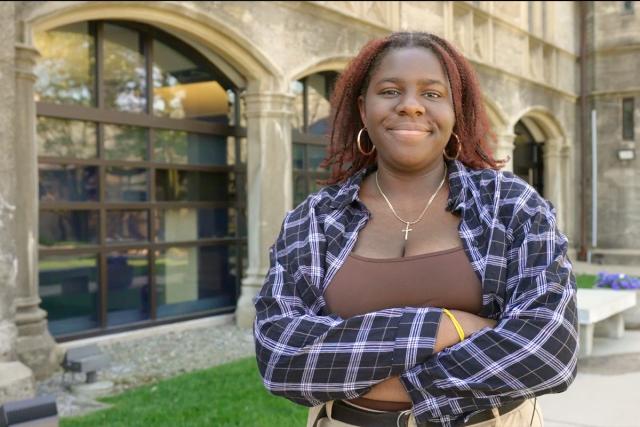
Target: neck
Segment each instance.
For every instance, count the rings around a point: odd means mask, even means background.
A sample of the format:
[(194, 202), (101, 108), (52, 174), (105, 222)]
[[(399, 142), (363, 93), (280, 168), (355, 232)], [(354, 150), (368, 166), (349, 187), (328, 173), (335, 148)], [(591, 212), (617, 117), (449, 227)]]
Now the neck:
[(442, 181), (445, 170), (445, 164), (443, 159), (418, 173), (410, 173), (394, 170), (383, 164), (378, 164), (378, 179), (381, 187), (387, 196), (401, 203), (408, 201), (413, 204), (417, 200), (422, 200), (435, 192)]

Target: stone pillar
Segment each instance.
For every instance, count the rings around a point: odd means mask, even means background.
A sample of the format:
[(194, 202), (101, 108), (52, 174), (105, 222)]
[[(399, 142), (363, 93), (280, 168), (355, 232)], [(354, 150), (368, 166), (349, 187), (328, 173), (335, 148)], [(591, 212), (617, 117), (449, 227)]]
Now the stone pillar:
[(557, 226), (563, 231), (565, 223), (564, 218), (566, 213), (565, 200), (563, 196), (563, 182), (570, 178), (566, 173), (566, 162), (564, 162), (561, 155), (562, 139), (556, 138), (546, 140), (543, 148), (544, 180), (544, 197), (552, 202), (556, 209)]
[(243, 96), (246, 104), (248, 154), (247, 159), (248, 227), (248, 266), (242, 285), (241, 295), (236, 309), (236, 323), (242, 327), (251, 327), (255, 316), (255, 310), (252, 300), (262, 286), (269, 267), (268, 249), (274, 242), (278, 234), (285, 215), (292, 205), (292, 170), (291, 121), (293, 96), (284, 93), (250, 92)]
[[(17, 329), (15, 325), (15, 313), (14, 300), (16, 293), (16, 283), (19, 264), (16, 252), (16, 223), (20, 213), (16, 208), (16, 197), (17, 167), (14, 142), (18, 139), (16, 121), (17, 113), (15, 108), (16, 92), (13, 70), (15, 59), (15, 52), (11, 42), (15, 37), (13, 25), (2, 25), (1, 32), (4, 40), (9, 42), (0, 48), (0, 89), (3, 94), (3, 101), (0, 105), (0, 405), (5, 402), (31, 397), (35, 392), (34, 378), (30, 369), (16, 359), (16, 349)], [(0, 9), (11, 16), (9, 24), (13, 24), (13, 4), (5, 4)]]
[(16, 69), (15, 79), (16, 85), (15, 147), (16, 163), (20, 168), (20, 175), (17, 182), (16, 209), (20, 214), (15, 217), (16, 252), (18, 265), (16, 281), (15, 322), (18, 332), (16, 347), (18, 358), (33, 370), (36, 379), (46, 378), (55, 371), (60, 361), (60, 353), (47, 328), (46, 312), (39, 308), (41, 300), (38, 295), (38, 191), (37, 158), (34, 91), (33, 87), (36, 79), (33, 69), (38, 52), (31, 46), (19, 43), (16, 46)]
[(515, 147), (514, 142), (516, 135), (511, 133), (504, 133), (496, 135), (497, 142), (494, 153), (494, 157), (499, 160), (506, 159), (508, 158), (508, 161), (505, 166), (502, 170), (513, 172), (513, 154)]

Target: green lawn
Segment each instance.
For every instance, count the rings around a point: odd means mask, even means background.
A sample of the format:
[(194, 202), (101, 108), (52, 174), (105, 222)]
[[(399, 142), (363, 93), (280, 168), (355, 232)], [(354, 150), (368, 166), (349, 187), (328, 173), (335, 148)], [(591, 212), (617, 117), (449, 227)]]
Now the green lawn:
[(98, 427), (102, 426), (115, 427), (123, 426), (156, 427), (166, 426), (177, 427), (232, 427), (298, 427), (306, 424), (307, 408), (291, 403), (285, 399), (273, 396), (267, 393), (262, 384), (254, 357), (209, 369), (183, 375), (100, 400), (114, 406), (109, 409), (97, 412), (82, 417), (62, 418), (60, 427)]
[(580, 288), (593, 288), (594, 285), (596, 281), (596, 276), (594, 275), (582, 274), (578, 274), (576, 275), (577, 287)]

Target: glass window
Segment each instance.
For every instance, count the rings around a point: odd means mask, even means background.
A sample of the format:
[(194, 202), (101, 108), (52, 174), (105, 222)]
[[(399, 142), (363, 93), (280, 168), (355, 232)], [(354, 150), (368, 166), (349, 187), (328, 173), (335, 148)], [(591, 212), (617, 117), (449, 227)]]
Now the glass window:
[(45, 32), (36, 32), (34, 38), (34, 44), (41, 55), (34, 69), (37, 79), (34, 87), (35, 91), (35, 100), (39, 102), (95, 106), (95, 41), (88, 22), (67, 25)]
[(99, 327), (98, 314), (99, 303), (98, 268), (97, 255), (48, 256), (39, 256), (39, 295), (42, 300), (41, 307), (46, 310), (49, 329), (55, 335), (67, 334)]
[(635, 108), (634, 103), (634, 98), (624, 98), (622, 108), (623, 121), (622, 125), (623, 129), (623, 140), (633, 141), (635, 137), (634, 126), (634, 112)]
[(105, 180), (106, 188), (106, 201), (133, 202), (142, 202), (148, 200), (147, 179), (148, 174), (146, 169), (142, 168), (122, 167), (106, 167), (106, 176)]
[(58, 119), (46, 117), (37, 117), (37, 131), (36, 136), (39, 156), (58, 157), (65, 157), (81, 159), (88, 159), (97, 157), (97, 150), (96, 127), (95, 123), (76, 120), (72, 120)]
[(104, 86), (105, 106), (110, 109), (121, 111), (141, 113), (146, 110), (146, 72), (142, 41), (139, 33), (124, 26), (113, 24), (104, 24)]
[(139, 242), (148, 241), (149, 237), (148, 232), (148, 211), (144, 210), (110, 210), (106, 212), (107, 218), (107, 233), (106, 237), (108, 243), (116, 243), (120, 244), (130, 242)]
[(148, 130), (142, 127), (132, 126), (104, 125), (104, 136), (105, 158), (111, 160), (118, 160), (141, 161), (147, 159), (147, 152)]
[(228, 173), (220, 173), (178, 170), (172, 169), (156, 170), (156, 200), (161, 201), (228, 201), (232, 195), (230, 177)]
[[(42, 56), (37, 59), (36, 99), (40, 113), (37, 123), (40, 215), (39, 233), (41, 292), (50, 298), (43, 303), (54, 311), (52, 332), (75, 337), (81, 332), (104, 333), (111, 325), (125, 328), (134, 323), (168, 316), (201, 313), (205, 315), (220, 307), (232, 312), (241, 271), (230, 273), (228, 265), (242, 266), (241, 256), (246, 253), (246, 172), (247, 142), (241, 125), (245, 122), (242, 103), (237, 102), (242, 89), (233, 86), (217, 67), (195, 49), (160, 29), (138, 22), (96, 20), (39, 33), (35, 35)], [(170, 301), (153, 304), (151, 266), (161, 266), (158, 294), (168, 296)], [(185, 281), (192, 265), (196, 268), (193, 282), (176, 281), (180, 273)], [(68, 289), (78, 293), (71, 296), (68, 311), (62, 303)], [(189, 268), (164, 270), (166, 262), (172, 267), (174, 262)], [(165, 249), (171, 244), (189, 245), (191, 249)], [(170, 285), (166, 293), (162, 280)], [(194, 298), (181, 298), (195, 292)], [(61, 282), (69, 278), (68, 287)]]
[(41, 202), (75, 201), (77, 202), (94, 201), (98, 201), (98, 168), (93, 166), (62, 165), (52, 164), (41, 164), (39, 167), (39, 198)]
[(49, 247), (54, 246), (72, 248), (83, 245), (94, 244), (98, 243), (99, 226), (98, 221), (99, 216), (97, 211), (82, 210), (62, 210), (52, 211), (44, 210), (40, 212), (39, 225), (39, 244), (43, 247)]
[(107, 325), (112, 326), (146, 320), (150, 317), (150, 302), (148, 253), (146, 249), (112, 252), (107, 255), (108, 298), (108, 308)]
[(174, 209), (162, 209), (157, 211), (156, 232), (156, 238), (160, 241), (174, 242), (181, 241), (188, 241), (207, 238), (214, 238), (235, 237), (235, 223), (236, 209), (232, 208), (176, 208)]
[(159, 251), (156, 256), (156, 283), (158, 307), (158, 317), (169, 317), (181, 314), (206, 310), (219, 307), (232, 306), (235, 301), (236, 276), (231, 273), (229, 266), (229, 246), (203, 246), (201, 247), (174, 247)]
[(231, 104), (227, 91), (217, 80), (210, 67), (206, 67), (203, 63), (196, 63), (188, 58), (175, 48), (159, 40), (153, 40), (154, 59), (153, 68), (153, 86), (154, 96), (153, 109), (154, 115), (163, 117), (196, 119), (219, 123), (228, 124)]
[(227, 138), (220, 136), (208, 135), (183, 131), (169, 130), (158, 130), (156, 133), (156, 140), (154, 146), (154, 160), (158, 162), (182, 164), (209, 165), (228, 165), (227, 152)]

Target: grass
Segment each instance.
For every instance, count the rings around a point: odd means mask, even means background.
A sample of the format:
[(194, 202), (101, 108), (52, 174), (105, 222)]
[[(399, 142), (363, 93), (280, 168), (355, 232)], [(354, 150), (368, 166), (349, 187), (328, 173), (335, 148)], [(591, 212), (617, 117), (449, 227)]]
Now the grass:
[(596, 276), (594, 275), (582, 274), (576, 274), (577, 287), (580, 288), (593, 288), (594, 285), (596, 281)]
[(137, 427), (160, 426), (200, 427), (236, 427), (298, 427), (306, 424), (307, 408), (268, 394), (262, 384), (254, 357), (252, 357), (209, 369), (186, 374), (100, 400), (113, 406), (108, 409), (79, 417), (62, 418), (60, 427), (98, 427), (102, 426), (115, 427), (125, 426)]

